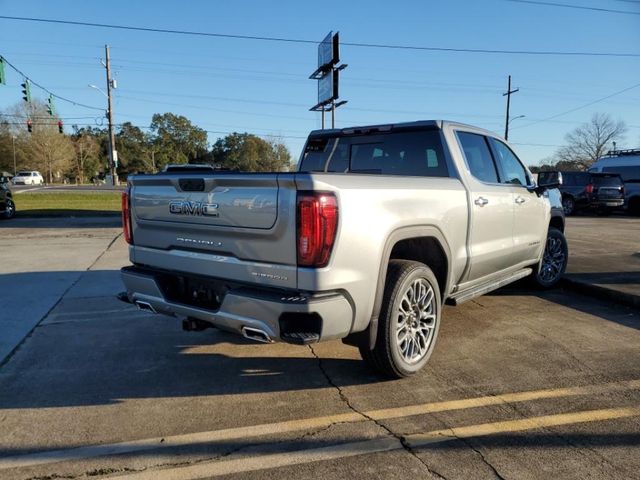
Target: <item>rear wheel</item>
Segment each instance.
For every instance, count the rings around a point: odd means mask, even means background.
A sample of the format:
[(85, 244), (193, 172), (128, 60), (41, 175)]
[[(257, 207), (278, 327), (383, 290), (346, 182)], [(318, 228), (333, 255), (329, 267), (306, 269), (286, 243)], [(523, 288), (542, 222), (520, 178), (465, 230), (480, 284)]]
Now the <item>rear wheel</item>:
[(568, 260), (568, 246), (563, 233), (554, 227), (550, 227), (548, 233), (543, 257), (532, 277), (537, 286), (545, 289), (552, 288), (557, 285), (565, 271)]
[(564, 212), (565, 215), (568, 216), (572, 215), (575, 211), (575, 200), (571, 197), (567, 197), (562, 198), (562, 204)]
[(434, 349), (439, 329), (441, 312), (441, 298), (438, 284), (434, 274), (427, 266), (419, 262), (404, 260), (390, 260), (385, 285), (382, 310), (379, 318), (377, 338), (374, 348), (370, 349), (368, 344), (361, 344), (359, 348), (363, 359), (380, 372), (389, 377), (400, 378), (414, 374), (426, 364)]
[(16, 211), (14, 202), (11, 199), (7, 198), (5, 204), (5, 209), (3, 214), (3, 218), (8, 219), (12, 218), (16, 215), (15, 214)]

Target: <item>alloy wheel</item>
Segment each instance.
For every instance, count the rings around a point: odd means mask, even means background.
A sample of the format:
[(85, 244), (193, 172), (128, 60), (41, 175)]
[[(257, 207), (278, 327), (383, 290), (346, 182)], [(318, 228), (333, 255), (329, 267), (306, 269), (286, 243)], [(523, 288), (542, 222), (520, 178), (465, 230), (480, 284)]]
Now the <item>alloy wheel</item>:
[(411, 364), (419, 362), (428, 351), (434, 337), (437, 316), (434, 292), (429, 283), (424, 278), (418, 278), (411, 283), (402, 295), (397, 311), (396, 339), (399, 352), (405, 362)]

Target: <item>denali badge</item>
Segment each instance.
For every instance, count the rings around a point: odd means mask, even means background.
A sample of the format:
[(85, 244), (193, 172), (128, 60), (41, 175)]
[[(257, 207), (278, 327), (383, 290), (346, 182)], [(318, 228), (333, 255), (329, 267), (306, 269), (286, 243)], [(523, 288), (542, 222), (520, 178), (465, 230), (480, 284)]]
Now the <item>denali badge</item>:
[(209, 203), (186, 201), (173, 201), (169, 203), (169, 210), (171, 214), (206, 216), (217, 217), (219, 216), (218, 209), (218, 204), (214, 203)]

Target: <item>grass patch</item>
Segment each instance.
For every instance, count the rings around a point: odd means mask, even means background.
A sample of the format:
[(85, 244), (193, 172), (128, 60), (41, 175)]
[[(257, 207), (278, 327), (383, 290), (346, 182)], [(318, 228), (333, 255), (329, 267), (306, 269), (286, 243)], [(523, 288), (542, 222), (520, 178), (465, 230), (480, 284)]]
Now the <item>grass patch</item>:
[(34, 217), (57, 216), (63, 217), (78, 216), (102, 216), (119, 215), (121, 210), (121, 192), (99, 192), (83, 193), (67, 192), (45, 193), (34, 192), (14, 194), (13, 198), (16, 205), (16, 217)]

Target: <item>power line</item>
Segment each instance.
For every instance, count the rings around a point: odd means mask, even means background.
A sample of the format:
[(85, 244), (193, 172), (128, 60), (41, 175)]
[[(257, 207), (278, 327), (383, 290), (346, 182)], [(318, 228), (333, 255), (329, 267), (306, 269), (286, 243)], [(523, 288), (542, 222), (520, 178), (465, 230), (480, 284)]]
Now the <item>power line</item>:
[(521, 3), (538, 5), (558, 7), (587, 10), (609, 13), (625, 14), (636, 15), (640, 15), (640, 12), (636, 12), (623, 10), (618, 10), (603, 8), (595, 7), (591, 7), (576, 5), (560, 3), (542, 1), (532, 0), (506, 0), (515, 3)]
[(587, 103), (563, 112), (554, 115), (543, 119), (538, 120), (534, 122), (514, 128), (525, 128), (536, 124), (554, 119), (585, 108), (631, 90), (640, 87), (640, 83), (634, 85), (621, 90), (606, 96)]
[(74, 101), (56, 94), (51, 91), (45, 87), (35, 81), (11, 63), (4, 57), (0, 56), (1, 59), (15, 71), (25, 79), (29, 81), (33, 85), (39, 88), (53, 97), (58, 99), (72, 104), (76, 106), (97, 110), (103, 111), (104, 108), (95, 107)]
[[(318, 44), (317, 40), (235, 34), (225, 34), (213, 32), (192, 31), (135, 26), (63, 20), (29, 17), (6, 16), (2, 15), (0, 19), (44, 23), (92, 27), (146, 32), (221, 38), (276, 42), (281, 42), (295, 44)], [(366, 48), (374, 48), (400, 50), (431, 51), (465, 53), (499, 54), (518, 55), (529, 55), (578, 56), (615, 57), (640, 57), (640, 53), (598, 52), (552, 51), (481, 49), (402, 45), (350, 42), (342, 42), (342, 45), (347, 46)]]

